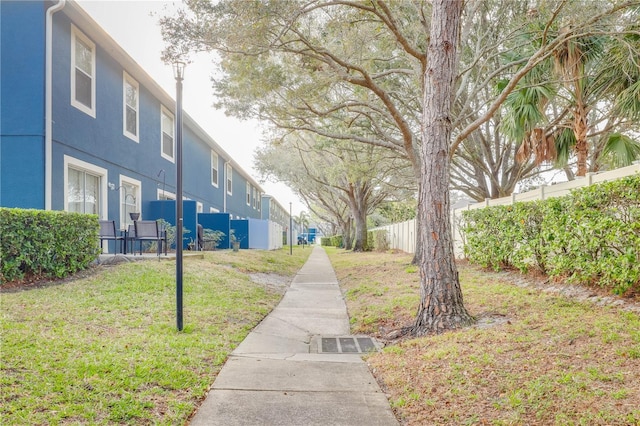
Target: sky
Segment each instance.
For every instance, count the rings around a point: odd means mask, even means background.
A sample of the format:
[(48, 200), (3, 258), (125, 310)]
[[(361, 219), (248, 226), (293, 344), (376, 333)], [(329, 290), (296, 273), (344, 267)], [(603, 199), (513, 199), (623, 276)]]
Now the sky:
[[(159, 59), (164, 46), (158, 23), (160, 17), (169, 14), (181, 6), (181, 1), (137, 0), (78, 0), (78, 4), (170, 95), (175, 99), (175, 81), (171, 66), (164, 63)], [(210, 81), (210, 74), (214, 68), (212, 55), (201, 54), (190, 58), (194, 61), (186, 66), (183, 84), (183, 108), (242, 168), (260, 182), (260, 175), (253, 168), (253, 155), (256, 148), (262, 144), (260, 123), (256, 121), (241, 121), (225, 115), (224, 111), (213, 109), (214, 96)], [(285, 185), (281, 183), (264, 182), (260, 184), (268, 195), (272, 195), (286, 210), (292, 202), (293, 215), (308, 210), (295, 194)]]

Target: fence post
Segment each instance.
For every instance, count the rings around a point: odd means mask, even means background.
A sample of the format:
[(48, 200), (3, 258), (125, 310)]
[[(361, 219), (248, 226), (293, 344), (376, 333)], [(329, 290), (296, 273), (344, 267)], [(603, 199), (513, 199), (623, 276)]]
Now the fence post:
[(540, 199), (543, 200), (545, 199), (545, 189), (544, 191), (546, 184), (545, 186), (544, 184), (540, 186)]

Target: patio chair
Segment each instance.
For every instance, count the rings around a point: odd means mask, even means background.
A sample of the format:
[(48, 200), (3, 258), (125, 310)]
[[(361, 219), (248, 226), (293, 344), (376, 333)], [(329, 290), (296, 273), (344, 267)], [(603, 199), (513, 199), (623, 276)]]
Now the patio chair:
[(142, 255), (142, 245), (144, 241), (155, 241), (157, 244), (157, 255), (159, 256), (162, 251), (163, 241), (164, 243), (164, 254), (167, 255), (166, 232), (161, 231), (157, 221), (140, 220), (134, 221), (135, 237), (134, 241), (139, 241), (139, 251)]
[[(99, 236), (100, 242), (101, 247), (104, 241), (107, 240), (120, 241), (120, 252), (122, 252), (123, 244), (125, 240), (125, 236), (118, 235), (116, 228), (115, 221), (109, 220), (99, 220), (100, 228)], [(117, 253), (114, 247), (114, 256)]]

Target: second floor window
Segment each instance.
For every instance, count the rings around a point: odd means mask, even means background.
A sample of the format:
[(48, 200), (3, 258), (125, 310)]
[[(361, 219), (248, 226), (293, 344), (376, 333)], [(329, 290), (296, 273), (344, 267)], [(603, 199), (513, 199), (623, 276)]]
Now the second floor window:
[(213, 186), (218, 187), (218, 166), (219, 158), (217, 153), (213, 151), (211, 151), (211, 182)]
[(251, 186), (249, 182), (247, 182), (246, 185), (246, 203), (247, 205), (251, 205), (251, 190), (252, 190)]
[(139, 141), (138, 133), (139, 129), (138, 111), (139, 109), (139, 87), (138, 83), (125, 73), (124, 72), (123, 81), (123, 131), (124, 135), (137, 142)]
[(172, 114), (167, 111), (164, 107), (162, 107), (161, 114), (161, 156), (173, 162), (175, 149), (174, 144), (174, 119)]
[(227, 163), (226, 184), (226, 190), (229, 195), (232, 195), (232, 174), (233, 170), (231, 165)]
[(74, 26), (72, 26), (71, 49), (71, 104), (77, 108), (95, 118), (95, 44), (92, 42)]

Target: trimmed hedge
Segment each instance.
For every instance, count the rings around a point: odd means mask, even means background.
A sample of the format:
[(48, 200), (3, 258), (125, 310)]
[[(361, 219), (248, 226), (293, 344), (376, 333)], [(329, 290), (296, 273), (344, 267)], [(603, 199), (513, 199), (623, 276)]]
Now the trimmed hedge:
[(374, 231), (368, 231), (368, 235), (367, 242), (368, 248), (373, 250), (380, 251), (385, 251), (389, 250), (388, 232), (385, 230), (376, 230)]
[(0, 208), (0, 284), (11, 281), (20, 280), (28, 276), (47, 278), (62, 278), (85, 268), (96, 259), (100, 251), (98, 242), (99, 224), (97, 216), (93, 215), (52, 211)]
[(605, 287), (620, 295), (628, 291), (640, 291), (640, 176), (634, 176), (574, 190), (569, 196), (533, 202), (519, 202), (509, 206), (497, 206), (463, 212), (465, 243), (465, 254), (471, 262), (497, 270), (514, 267), (523, 272), (536, 269), (552, 277), (566, 278), (568, 282)]
[(325, 237), (321, 237), (321, 246), (329, 246), (336, 247), (340, 248), (343, 247), (343, 240), (342, 235), (335, 235), (337, 236)]

